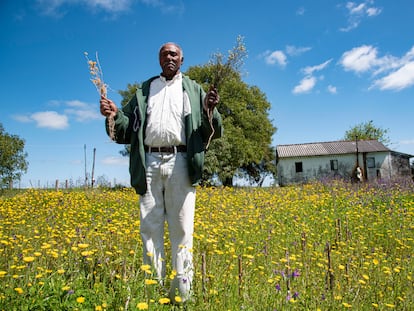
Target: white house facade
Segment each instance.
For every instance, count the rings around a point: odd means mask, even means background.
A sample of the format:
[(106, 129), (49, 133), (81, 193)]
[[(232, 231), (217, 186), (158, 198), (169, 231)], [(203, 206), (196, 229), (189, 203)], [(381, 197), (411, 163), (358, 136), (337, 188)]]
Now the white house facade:
[[(344, 141), (322, 142), (288, 145), (280, 145), (276, 147), (277, 170), (278, 184), (282, 186), (290, 184), (306, 182), (312, 180), (333, 177), (339, 177), (350, 180), (359, 177), (363, 180), (390, 179), (394, 177), (407, 176), (411, 176), (410, 159), (414, 156), (393, 151), (389, 149), (381, 143), (375, 140), (368, 140), (366, 141)], [(361, 172), (362, 176), (357, 175), (358, 169)]]

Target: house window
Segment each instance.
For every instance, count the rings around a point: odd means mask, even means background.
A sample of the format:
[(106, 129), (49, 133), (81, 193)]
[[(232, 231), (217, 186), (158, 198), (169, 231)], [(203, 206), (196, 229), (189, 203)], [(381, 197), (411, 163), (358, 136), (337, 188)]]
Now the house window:
[(330, 163), (331, 171), (337, 171), (338, 169), (338, 160), (330, 160)]
[(295, 162), (295, 169), (296, 173), (299, 173), (303, 172), (303, 167), (302, 162)]
[(373, 157), (367, 157), (366, 161), (367, 163), (367, 167), (370, 168), (375, 168), (375, 158)]

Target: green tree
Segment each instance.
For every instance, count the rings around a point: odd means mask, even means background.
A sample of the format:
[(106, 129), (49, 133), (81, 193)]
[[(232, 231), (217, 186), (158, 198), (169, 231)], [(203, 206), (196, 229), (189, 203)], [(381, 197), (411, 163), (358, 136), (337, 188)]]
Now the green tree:
[(27, 154), (24, 150), (25, 141), (20, 138), (16, 135), (11, 135), (6, 132), (5, 131), (2, 124), (0, 124), (0, 182), (1, 188), (12, 185), (13, 181), (20, 180), (22, 174), (26, 172), (28, 167), (28, 163), (26, 160)]
[(344, 140), (377, 140), (382, 143), (386, 146), (390, 144), (390, 140), (387, 134), (388, 134), (388, 129), (384, 129), (380, 127), (375, 126), (372, 120), (371, 121), (365, 122), (360, 123), (352, 127), (346, 131), (344, 136)]

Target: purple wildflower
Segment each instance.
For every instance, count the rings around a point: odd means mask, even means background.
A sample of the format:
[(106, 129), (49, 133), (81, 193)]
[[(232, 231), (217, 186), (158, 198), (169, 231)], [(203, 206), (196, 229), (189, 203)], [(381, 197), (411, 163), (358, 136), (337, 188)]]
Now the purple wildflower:
[(292, 278), (299, 277), (300, 276), (300, 272), (296, 269), (292, 272), (292, 275), (291, 273)]

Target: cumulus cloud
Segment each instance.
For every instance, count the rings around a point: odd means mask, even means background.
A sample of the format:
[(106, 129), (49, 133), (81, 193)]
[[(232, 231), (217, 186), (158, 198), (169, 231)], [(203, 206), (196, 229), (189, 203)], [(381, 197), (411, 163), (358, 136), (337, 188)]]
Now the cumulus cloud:
[(275, 50), (277, 51), (269, 52), (271, 51), (264, 53), (266, 54), (265, 58), (265, 62), (270, 65), (273, 65), (278, 64), (278, 65), (283, 67), (286, 66), (287, 62), (287, 58), (284, 52), (279, 50)]
[(284, 50), (267, 51), (262, 54), (265, 60), (266, 64), (271, 65), (276, 65), (276, 64), (282, 67), (286, 66), (288, 62), (287, 59), (287, 55), (292, 56), (298, 56), (312, 49), (309, 47), (296, 47), (291, 45), (287, 45)]
[[(302, 69), (303, 74), (304, 73), (305, 77), (300, 81), (298, 85), (293, 88), (292, 93), (295, 94), (309, 93), (315, 87), (318, 80), (318, 78), (314, 76), (314, 73), (317, 72), (324, 70), (330, 63), (333, 60), (331, 59), (328, 60), (318, 65), (312, 66), (308, 66)], [(322, 80), (324, 76), (320, 76), (319, 79)]]
[(340, 28), (340, 31), (347, 32), (352, 30), (358, 27), (364, 18), (377, 16), (377, 15), (381, 14), (382, 10), (381, 8), (375, 6), (373, 0), (367, 0), (360, 3), (349, 1), (345, 6), (347, 13), (346, 12), (348, 25), (345, 27)]
[(97, 109), (97, 105), (89, 104), (76, 100), (71, 100), (73, 101), (68, 101), (64, 104), (68, 107), (70, 108), (65, 109), (65, 113), (69, 115), (73, 115), (77, 121), (82, 122), (93, 120), (101, 119), (101, 115), (99, 113)]
[(315, 86), (317, 81), (316, 77), (312, 76), (307, 76), (300, 81), (299, 85), (295, 86), (292, 92), (295, 94), (307, 93), (311, 91), (314, 87)]
[(344, 52), (339, 62), (341, 64), (345, 71), (351, 71), (359, 74), (366, 73), (370, 73), (375, 79), (369, 89), (376, 88), (382, 90), (393, 90), (398, 91), (414, 85), (414, 46), (403, 56), (399, 58), (391, 55), (379, 56), (378, 48), (368, 45), (363, 45)]
[[(42, 111), (24, 115), (15, 115), (14, 119), (19, 122), (24, 123), (28, 123), (32, 122), (36, 123), (36, 126), (42, 128), (46, 128), (54, 130), (62, 130), (69, 127), (69, 121), (72, 117), (76, 122), (84, 122), (97, 120), (101, 119), (101, 115), (100, 115), (96, 104), (90, 104), (79, 101), (80, 100), (62, 101), (53, 100), (49, 102), (50, 106), (54, 107), (54, 110)], [(58, 112), (60, 107), (64, 112)]]
[(351, 50), (344, 53), (341, 58), (340, 62), (346, 71), (354, 71), (358, 73), (367, 71), (371, 69), (378, 62), (377, 55), (377, 49), (371, 46), (364, 45), (359, 47), (354, 48)]
[(379, 79), (375, 80), (371, 88), (377, 87), (382, 90), (393, 90), (398, 91), (414, 85), (414, 61), (405, 64), (397, 70), (392, 72), (389, 74)]
[(37, 127), (43, 128), (47, 128), (52, 129), (61, 130), (65, 129), (69, 127), (68, 118), (66, 115), (59, 114), (58, 112), (54, 111), (45, 111), (41, 112), (38, 112), (31, 114), (29, 118), (37, 123)]

